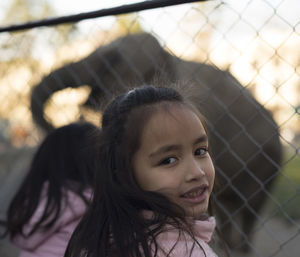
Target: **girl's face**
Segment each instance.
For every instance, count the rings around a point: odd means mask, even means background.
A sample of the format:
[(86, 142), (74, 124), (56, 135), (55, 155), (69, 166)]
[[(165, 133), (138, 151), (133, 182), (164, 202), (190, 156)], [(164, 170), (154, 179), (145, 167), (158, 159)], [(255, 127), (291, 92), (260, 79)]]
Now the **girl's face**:
[(207, 211), (210, 195), (213, 187), (215, 172), (211, 158), (208, 152), (208, 143), (207, 136), (201, 121), (197, 115), (190, 109), (186, 107), (171, 104), (168, 112), (160, 108), (146, 123), (140, 139), (140, 147), (133, 157), (132, 162), (134, 175), (139, 186), (144, 190), (157, 192), (165, 196), (171, 201), (182, 207), (185, 211), (187, 216), (198, 218), (202, 214)]

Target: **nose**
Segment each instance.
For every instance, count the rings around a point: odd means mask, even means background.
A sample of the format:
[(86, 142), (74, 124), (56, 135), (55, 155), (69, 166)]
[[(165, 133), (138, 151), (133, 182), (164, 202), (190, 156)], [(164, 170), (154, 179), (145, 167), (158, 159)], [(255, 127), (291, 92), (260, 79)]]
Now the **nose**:
[(203, 168), (199, 162), (199, 160), (194, 159), (196, 158), (191, 158), (187, 163), (186, 169), (185, 172), (185, 178), (186, 182), (199, 180), (200, 179), (205, 175)]

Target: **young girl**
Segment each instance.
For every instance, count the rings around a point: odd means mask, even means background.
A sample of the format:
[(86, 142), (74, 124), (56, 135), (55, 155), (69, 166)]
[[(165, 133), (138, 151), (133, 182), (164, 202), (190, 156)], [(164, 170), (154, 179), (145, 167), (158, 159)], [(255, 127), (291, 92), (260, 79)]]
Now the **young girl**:
[(73, 234), (65, 255), (69, 257), (138, 257), (167, 256), (180, 257), (191, 256), (196, 257), (207, 256), (216, 256), (208, 244), (212, 236), (215, 226), (215, 219), (207, 214), (210, 195), (213, 188), (215, 171), (208, 149), (208, 139), (201, 114), (174, 89), (148, 86), (142, 86), (115, 98), (108, 106), (104, 112), (102, 122), (102, 134), (100, 140), (100, 151), (99, 160), (101, 172), (97, 173), (96, 184), (93, 200), (86, 214)]
[(74, 123), (69, 125), (59, 128), (51, 132), (44, 140), (38, 149), (32, 161), (30, 169), (21, 186), (12, 201), (8, 210), (6, 225), (6, 231), (15, 245), (21, 249), (20, 257), (63, 257), (68, 242), (74, 229), (83, 215), (90, 200), (91, 196), (91, 189), (97, 169), (97, 160), (96, 141), (98, 141), (99, 131), (95, 126), (89, 123)]

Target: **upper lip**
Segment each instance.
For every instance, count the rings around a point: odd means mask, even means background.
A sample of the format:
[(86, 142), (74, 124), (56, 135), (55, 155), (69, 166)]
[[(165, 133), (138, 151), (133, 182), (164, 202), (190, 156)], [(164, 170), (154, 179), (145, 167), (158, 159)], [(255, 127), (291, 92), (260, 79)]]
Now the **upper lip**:
[(181, 194), (181, 196), (183, 196), (190, 193), (201, 190), (208, 188), (208, 185), (206, 184), (202, 184), (202, 185), (195, 187), (194, 187), (191, 189)]

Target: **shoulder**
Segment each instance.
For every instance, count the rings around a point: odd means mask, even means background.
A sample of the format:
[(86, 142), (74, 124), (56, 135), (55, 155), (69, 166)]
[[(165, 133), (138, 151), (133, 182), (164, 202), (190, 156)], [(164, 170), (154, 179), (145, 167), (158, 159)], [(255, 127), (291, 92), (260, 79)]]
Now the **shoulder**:
[[(34, 234), (29, 237), (27, 236), (33, 227), (39, 220), (44, 211), (47, 200), (47, 196), (43, 196), (35, 213), (31, 219), (29, 223), (24, 226), (24, 233), (25, 237), (20, 235), (16, 236), (13, 240), (14, 244), (23, 249), (32, 250), (45, 244), (45, 242), (54, 242), (54, 241), (63, 243), (67, 241), (71, 235), (71, 234), (85, 212), (87, 206), (83, 199), (75, 193), (69, 190), (65, 190), (64, 199), (62, 200), (60, 213), (52, 226), (47, 229), (39, 228)], [(91, 191), (87, 190), (87, 197), (91, 196)]]
[[(64, 218), (81, 217), (85, 211), (87, 207), (87, 203), (75, 192), (69, 189), (63, 188), (62, 189), (62, 195), (61, 200), (60, 211), (58, 219), (61, 220)], [(38, 220), (39, 220), (45, 209), (48, 201), (47, 192), (48, 184), (45, 184), (42, 192), (40, 201), (35, 213), (34, 214), (32, 218), (30, 223), (34, 223)], [(89, 203), (90, 199), (91, 201), (92, 194), (92, 190), (89, 188), (83, 192), (83, 195)]]
[[(209, 218), (208, 220), (202, 221), (195, 221), (195, 231), (193, 235), (191, 235), (187, 232), (171, 226), (167, 226), (166, 229), (157, 236), (156, 239), (159, 256), (164, 256), (169, 255), (173, 257), (182, 256), (200, 257), (205, 256), (210, 257), (214, 257), (216, 256), (214, 252), (208, 244), (210, 240), (214, 230), (215, 226), (215, 222), (214, 218)], [(155, 248), (154, 244), (151, 244), (151, 249), (155, 252)]]
[[(64, 194), (64, 198), (62, 202), (61, 211), (60, 217), (61, 216), (65, 217), (70, 219), (71, 217), (76, 218), (75, 219), (82, 216), (86, 210), (87, 208), (87, 203), (76, 193), (70, 190), (65, 190)], [(86, 189), (83, 193), (84, 196), (89, 203), (91, 200), (92, 194), (92, 190), (90, 189)]]

